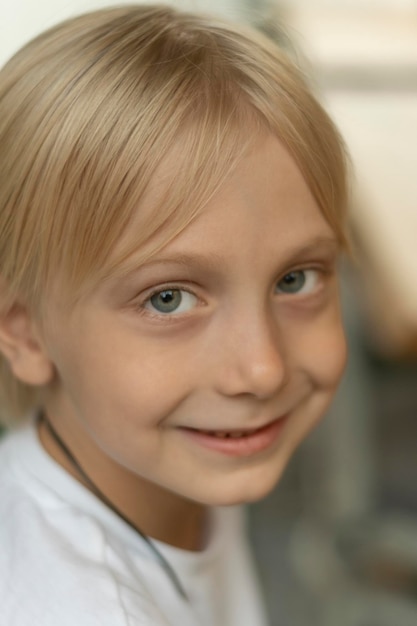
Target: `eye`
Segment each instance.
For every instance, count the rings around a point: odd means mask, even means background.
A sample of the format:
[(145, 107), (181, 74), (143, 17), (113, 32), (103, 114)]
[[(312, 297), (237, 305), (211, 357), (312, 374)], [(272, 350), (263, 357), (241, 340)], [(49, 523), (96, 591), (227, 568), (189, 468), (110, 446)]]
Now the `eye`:
[(176, 314), (183, 313), (193, 308), (197, 302), (197, 297), (188, 291), (176, 288), (165, 289), (155, 293), (147, 300), (144, 306), (147, 309), (157, 313), (166, 315), (175, 313)]
[(314, 291), (317, 286), (319, 278), (319, 270), (309, 269), (311, 270), (296, 270), (288, 273), (277, 283), (276, 292), (284, 294), (308, 294)]

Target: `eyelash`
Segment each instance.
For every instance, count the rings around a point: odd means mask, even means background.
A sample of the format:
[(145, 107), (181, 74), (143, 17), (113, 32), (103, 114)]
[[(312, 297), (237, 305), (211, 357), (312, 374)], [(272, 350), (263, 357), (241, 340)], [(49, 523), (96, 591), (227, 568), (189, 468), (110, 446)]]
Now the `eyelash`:
[[(157, 287), (142, 300), (137, 307), (137, 311), (141, 314), (155, 319), (174, 322), (185, 317), (190, 312), (196, 308), (198, 304), (194, 306), (188, 311), (177, 313), (175, 311), (171, 313), (164, 313), (156, 311), (146, 307), (146, 304), (150, 303), (153, 297), (164, 292), (177, 291), (191, 295), (201, 304), (202, 300), (190, 287), (178, 284), (168, 284)], [(275, 283), (276, 286), (288, 276), (301, 272), (314, 272), (319, 275), (316, 279), (319, 283), (321, 278), (332, 273), (331, 268), (319, 267), (308, 267), (295, 268), (288, 271)], [(275, 295), (293, 299), (297, 297), (301, 299), (314, 295), (309, 293), (306, 294), (297, 292), (291, 293), (279, 292), (275, 292)]]

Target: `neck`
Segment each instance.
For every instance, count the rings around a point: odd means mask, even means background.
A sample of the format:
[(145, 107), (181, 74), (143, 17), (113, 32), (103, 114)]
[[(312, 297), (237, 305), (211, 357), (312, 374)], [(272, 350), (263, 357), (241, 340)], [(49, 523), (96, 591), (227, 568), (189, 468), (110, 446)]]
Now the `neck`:
[[(64, 432), (48, 417), (49, 422), (70, 451), (90, 481), (107, 499), (117, 511), (142, 533), (152, 538), (185, 550), (197, 551), (203, 549), (207, 541), (207, 509), (202, 505), (187, 500), (169, 491), (134, 474), (110, 458), (88, 437), (78, 437), (73, 433)], [(41, 421), (38, 427), (39, 437), (44, 448), (51, 457), (78, 481), (91, 491), (91, 486), (55, 439), (45, 423)]]

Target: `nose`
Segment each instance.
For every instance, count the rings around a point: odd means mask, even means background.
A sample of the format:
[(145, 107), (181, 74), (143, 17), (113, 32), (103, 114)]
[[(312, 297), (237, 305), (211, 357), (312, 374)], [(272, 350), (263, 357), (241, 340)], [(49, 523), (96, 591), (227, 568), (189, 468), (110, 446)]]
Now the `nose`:
[(228, 396), (251, 395), (260, 399), (267, 399), (277, 393), (288, 381), (289, 370), (285, 350), (284, 339), (276, 321), (258, 313), (256, 316), (241, 318), (230, 323), (225, 331), (222, 344), (219, 348), (217, 368), (217, 388), (220, 393)]

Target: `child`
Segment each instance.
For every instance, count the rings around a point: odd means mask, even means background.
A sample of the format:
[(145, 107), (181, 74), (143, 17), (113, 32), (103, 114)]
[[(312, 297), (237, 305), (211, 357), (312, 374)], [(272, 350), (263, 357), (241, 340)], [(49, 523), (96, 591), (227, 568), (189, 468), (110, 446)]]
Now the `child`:
[(134, 6), (94, 12), (65, 22), (26, 45), (0, 72), (0, 346), (3, 357), (2, 384), (5, 415), (33, 415), (4, 438), (0, 447), (0, 626), (198, 626), (262, 626), (265, 621), (244, 536), (239, 505), (260, 499), (275, 486), (294, 450), (324, 414), (341, 376), (345, 360), (345, 342), (340, 317), (336, 270), (338, 257), (345, 244), (346, 175), (343, 146), (330, 120), (310, 92), (300, 72), (275, 45), (255, 33), (164, 7)]

